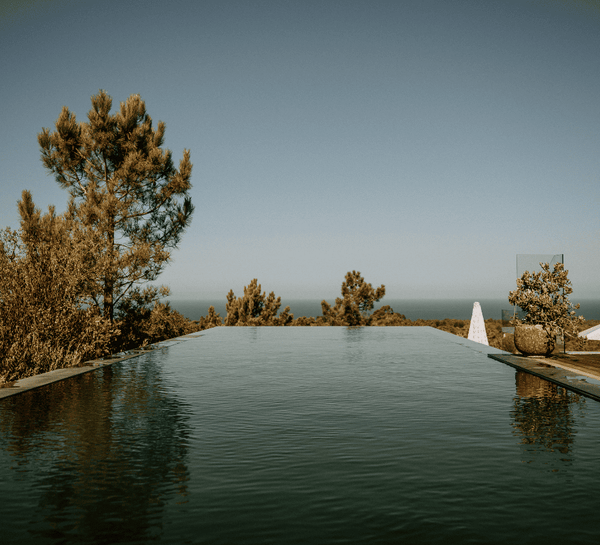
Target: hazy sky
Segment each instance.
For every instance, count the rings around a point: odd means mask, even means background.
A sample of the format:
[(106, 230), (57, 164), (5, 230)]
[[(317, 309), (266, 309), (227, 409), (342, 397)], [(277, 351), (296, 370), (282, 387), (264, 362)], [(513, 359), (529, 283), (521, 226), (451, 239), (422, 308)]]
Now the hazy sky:
[(52, 0), (0, 2), (0, 96), (2, 107), (0, 139), (0, 226), (18, 227), (17, 203), (24, 188), (32, 191), (35, 203), (45, 210), (49, 203), (64, 211), (67, 195), (43, 169), (36, 137), (43, 127), (53, 127), (64, 104), (85, 121), (92, 95), (105, 88), (116, 105), (139, 92), (153, 120), (167, 123), (165, 143), (179, 163), (184, 147), (192, 150), (194, 219), (161, 280), (171, 287), (173, 299), (224, 296), (231, 287), (239, 295), (252, 278), (284, 298), (334, 298), (347, 270), (359, 269), (370, 283), (387, 285), (387, 298), (449, 297), (505, 297), (515, 286), (515, 255), (527, 253), (563, 253), (578, 297), (600, 299), (600, 3), (595, 1), (525, 0), (436, 0), (118, 1)]

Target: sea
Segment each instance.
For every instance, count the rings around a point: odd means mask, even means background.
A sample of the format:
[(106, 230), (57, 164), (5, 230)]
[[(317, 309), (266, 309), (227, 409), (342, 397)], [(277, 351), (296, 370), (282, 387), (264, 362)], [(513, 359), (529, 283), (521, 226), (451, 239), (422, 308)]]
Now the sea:
[[(374, 310), (388, 304), (397, 313), (402, 314), (411, 320), (423, 319), (428, 320), (458, 319), (465, 320), (471, 319), (474, 299), (384, 299), (375, 305)], [(226, 315), (226, 298), (206, 299), (191, 300), (169, 299), (170, 306), (191, 320), (197, 320), (208, 314), (208, 307), (213, 306), (223, 319)], [(322, 315), (320, 299), (290, 299), (286, 300), (282, 299), (281, 311), (288, 305), (295, 318), (302, 316), (317, 317)], [(506, 299), (479, 299), (480, 304), (484, 318), (501, 319), (502, 310), (512, 310), (511, 306)], [(576, 314), (584, 316), (585, 320), (600, 320), (600, 299), (595, 299), (575, 301), (581, 305)], [(327, 300), (332, 306), (335, 302), (335, 298)]]

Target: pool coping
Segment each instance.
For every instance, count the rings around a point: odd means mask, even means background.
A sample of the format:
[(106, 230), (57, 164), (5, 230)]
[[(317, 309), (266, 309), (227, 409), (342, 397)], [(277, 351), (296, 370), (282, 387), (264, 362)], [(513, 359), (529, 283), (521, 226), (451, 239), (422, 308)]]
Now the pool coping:
[(136, 349), (123, 352), (103, 358), (86, 361), (74, 367), (68, 367), (56, 369), (48, 372), (20, 379), (16, 381), (0, 385), (0, 400), (9, 397), (16, 395), (76, 376), (83, 374), (153, 352), (153, 351), (168, 347), (183, 341), (198, 338), (204, 334), (200, 332), (195, 332), (190, 334), (163, 341), (149, 345), (143, 349)]
[[(495, 354), (489, 353), (488, 357), (506, 364), (514, 368), (542, 378), (576, 393), (600, 402), (600, 376), (596, 374), (581, 370), (567, 364), (546, 358), (542, 357), (529, 357), (512, 354)], [(599, 384), (594, 384), (586, 381), (587, 378), (597, 381)]]

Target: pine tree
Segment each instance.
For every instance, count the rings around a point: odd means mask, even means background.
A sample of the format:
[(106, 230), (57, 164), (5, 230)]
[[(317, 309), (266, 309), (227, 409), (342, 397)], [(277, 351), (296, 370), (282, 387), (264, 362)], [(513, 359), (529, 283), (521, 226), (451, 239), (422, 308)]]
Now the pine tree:
[(70, 195), (69, 212), (71, 219), (80, 222), (88, 231), (90, 238), (101, 245), (89, 267), (96, 271), (96, 289), (90, 291), (90, 299), (112, 321), (115, 311), (134, 294), (148, 303), (157, 299), (159, 290), (153, 287), (140, 290), (143, 284), (155, 280), (170, 259), (170, 250), (177, 247), (183, 232), (191, 221), (193, 206), (188, 195), (192, 168), (189, 151), (185, 149), (178, 170), (174, 167), (171, 151), (162, 149), (166, 125), (160, 121), (155, 129), (139, 95), (131, 95), (115, 114), (111, 114), (112, 100), (104, 90), (91, 98), (92, 108), (88, 114), (88, 122), (77, 122), (75, 115), (64, 106), (53, 131), (44, 128), (38, 137), (43, 163), (61, 187), (68, 190)]
[(345, 280), (342, 284), (341, 291), (342, 298), (336, 298), (335, 306), (331, 307), (324, 299), (321, 303), (322, 312), (325, 319), (332, 325), (345, 325), (352, 326), (369, 325), (370, 321), (369, 313), (372, 311), (375, 303), (385, 296), (385, 288), (384, 284), (375, 290), (370, 283), (366, 283), (360, 272), (354, 270), (346, 274)]
[(225, 320), (225, 326), (282, 326), (289, 325), (293, 319), (293, 314), (290, 314), (290, 307), (287, 305), (278, 317), (277, 314), (281, 305), (281, 297), (276, 298), (273, 291), (267, 297), (266, 292), (261, 292), (261, 286), (256, 279), (253, 279), (248, 286), (244, 286), (244, 293), (243, 297), (236, 297), (232, 289), (228, 294), (226, 307), (227, 313)]

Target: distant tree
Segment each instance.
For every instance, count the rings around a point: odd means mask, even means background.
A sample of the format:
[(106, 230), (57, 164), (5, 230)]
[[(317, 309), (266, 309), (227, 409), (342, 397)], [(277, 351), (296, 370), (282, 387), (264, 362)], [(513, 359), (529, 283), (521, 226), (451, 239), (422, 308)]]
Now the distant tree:
[(244, 287), (244, 296), (237, 299), (232, 289), (228, 294), (226, 307), (227, 313), (224, 326), (280, 326), (289, 325), (293, 319), (293, 314), (290, 314), (290, 307), (287, 305), (278, 318), (277, 313), (281, 305), (281, 297), (276, 298), (273, 291), (267, 297), (265, 292), (261, 292), (261, 286), (256, 279), (253, 279), (248, 286)]
[(198, 323), (198, 329), (201, 330), (209, 329), (209, 328), (221, 326), (223, 325), (222, 319), (219, 313), (216, 313), (214, 306), (210, 305), (208, 311), (207, 317), (201, 317)]
[(405, 316), (401, 314), (395, 313), (389, 305), (386, 305), (372, 313), (369, 319), (369, 325), (376, 326), (400, 326), (407, 325), (407, 321)]
[(317, 320), (313, 317), (300, 316), (292, 321), (294, 322), (289, 325), (296, 326), (314, 326), (318, 325)]
[(375, 290), (370, 283), (366, 283), (360, 272), (354, 271), (348, 272), (341, 287), (341, 298), (336, 298), (335, 306), (331, 307), (324, 299), (321, 303), (323, 317), (332, 325), (343, 325), (354, 326), (367, 325), (369, 322), (369, 314), (373, 310), (374, 304), (384, 297), (385, 293), (385, 288), (384, 284)]
[(96, 272), (95, 289), (90, 290), (90, 299), (111, 321), (118, 307), (136, 292), (147, 305), (157, 300), (160, 289), (153, 287), (140, 288), (144, 283), (155, 280), (170, 258), (170, 249), (176, 248), (182, 233), (191, 221), (193, 207), (189, 195), (192, 166), (189, 151), (185, 149), (178, 170), (174, 167), (171, 151), (162, 149), (165, 127), (160, 121), (155, 130), (140, 95), (131, 95), (118, 112), (111, 114), (112, 100), (104, 90), (91, 98), (92, 108), (88, 114), (88, 122), (77, 122), (74, 114), (64, 106), (53, 131), (44, 128), (38, 137), (43, 163), (61, 187), (67, 189), (70, 195), (69, 212), (71, 220), (81, 222), (94, 242), (100, 244), (95, 252), (91, 269)]
[(540, 325), (551, 335), (561, 333), (576, 337), (579, 330), (578, 326), (583, 322), (584, 318), (575, 314), (580, 305), (573, 305), (568, 297), (573, 291), (571, 282), (568, 278), (568, 272), (562, 263), (556, 263), (551, 271), (549, 263), (540, 263), (541, 271), (533, 273), (526, 271), (517, 282), (517, 289), (509, 293), (509, 303), (520, 307), (526, 314), (523, 319), (514, 318), (516, 323)]

